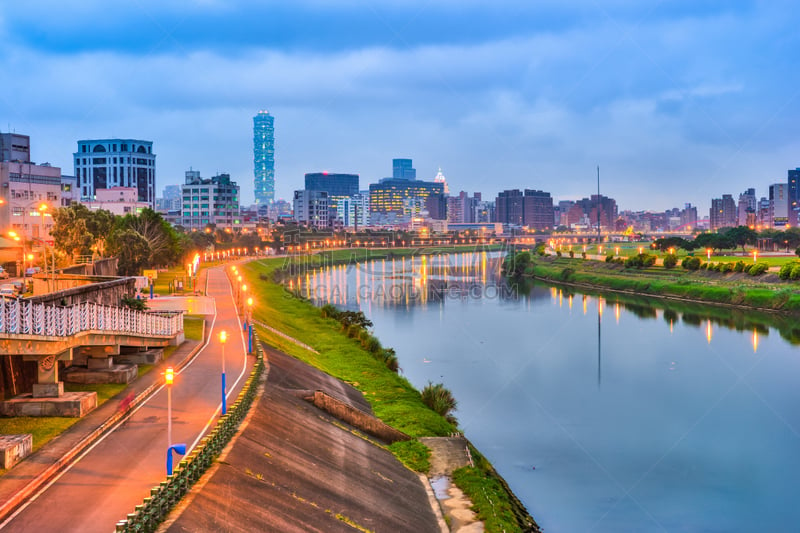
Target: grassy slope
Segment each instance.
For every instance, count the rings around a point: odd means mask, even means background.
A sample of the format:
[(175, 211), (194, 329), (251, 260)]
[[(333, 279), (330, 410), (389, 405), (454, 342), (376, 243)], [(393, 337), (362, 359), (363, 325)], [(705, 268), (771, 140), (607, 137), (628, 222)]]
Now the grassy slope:
[[(454, 427), (422, 403), (420, 393), (404, 378), (392, 372), (361, 347), (356, 340), (348, 338), (341, 330), (340, 324), (335, 320), (322, 318), (319, 309), (291, 294), (281, 286), (271, 281), (273, 272), (284, 264), (284, 260), (278, 258), (248, 264), (242, 268), (257, 299), (253, 317), (313, 347), (321, 353), (315, 354), (265, 330), (259, 329), (259, 337), (279, 349), (304, 361), (358, 388), (371, 404), (376, 415), (390, 425), (412, 436), (444, 436), (454, 431)], [(468, 483), (475, 496), (473, 500), (474, 508), (481, 518), (486, 520), (486, 531), (521, 531), (520, 523), (534, 523), (521, 504), (498, 479), (488, 462), (471, 472), (459, 485)], [(409, 468), (425, 472), (429, 467), (427, 448), (417, 442), (398, 443), (389, 447)], [(351, 255), (348, 251), (334, 252), (334, 262), (347, 261)], [(413, 250), (400, 254), (398, 250), (392, 250), (395, 257), (412, 254)], [(374, 258), (374, 250), (370, 250), (369, 258)], [(509, 506), (514, 507), (515, 512), (507, 512)], [(513, 500), (517, 506), (509, 504)]]

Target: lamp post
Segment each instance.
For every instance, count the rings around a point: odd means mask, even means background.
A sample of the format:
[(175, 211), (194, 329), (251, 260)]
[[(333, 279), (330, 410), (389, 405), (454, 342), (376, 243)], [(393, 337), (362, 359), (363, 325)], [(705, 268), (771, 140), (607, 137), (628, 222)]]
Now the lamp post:
[(170, 476), (173, 474), (173, 452), (177, 453), (184, 456), (186, 452), (186, 444), (172, 444), (172, 409), (171, 390), (174, 379), (174, 372), (172, 367), (168, 367), (165, 372), (165, 382), (167, 387), (168, 401), (168, 408), (167, 417), (168, 429), (167, 433), (168, 437), (168, 442), (166, 462), (166, 467), (167, 475)]
[(222, 364), (221, 383), (221, 391), (222, 397), (221, 410), (221, 414), (224, 415), (227, 413), (226, 402), (226, 385), (225, 362), (225, 343), (227, 339), (227, 334), (225, 330), (220, 332), (219, 338), (221, 345)]
[(243, 284), (241, 287), (242, 310), (241, 311), (244, 316), (244, 327), (246, 331), (248, 321), (246, 312), (245, 311), (243, 303), (246, 301), (245, 298), (246, 297), (247, 285)]
[[(42, 245), (44, 260), (44, 266), (45, 278), (47, 281), (47, 274), (48, 270), (46, 249), (45, 232), (45, 226), (44, 221), (45, 213), (48, 208), (47, 204), (42, 203), (38, 206), (38, 210), (41, 216), (41, 225), (40, 236), (42, 241)], [(48, 284), (48, 293), (51, 289), (49, 283)]]
[(253, 330), (252, 317), (252, 310), (253, 298), (249, 297), (247, 300), (247, 313), (246, 328), (248, 328), (248, 353), (252, 353), (253, 349), (252, 344), (253, 335), (252, 334)]

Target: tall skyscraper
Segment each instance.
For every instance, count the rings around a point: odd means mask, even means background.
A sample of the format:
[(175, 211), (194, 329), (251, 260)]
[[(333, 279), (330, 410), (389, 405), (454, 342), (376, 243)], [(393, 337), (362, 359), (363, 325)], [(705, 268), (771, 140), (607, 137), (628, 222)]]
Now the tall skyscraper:
[(274, 201), (275, 183), (274, 178), (274, 117), (266, 111), (259, 111), (254, 118), (254, 191), (256, 204), (269, 204)]
[(416, 170), (412, 166), (412, 159), (397, 159), (393, 159), (393, 178), (397, 178), (411, 180), (416, 180)]

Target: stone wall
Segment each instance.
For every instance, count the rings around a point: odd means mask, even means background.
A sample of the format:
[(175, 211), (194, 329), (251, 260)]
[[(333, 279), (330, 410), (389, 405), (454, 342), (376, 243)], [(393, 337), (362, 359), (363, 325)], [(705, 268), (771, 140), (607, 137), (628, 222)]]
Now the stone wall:
[(359, 410), (319, 390), (312, 395), (306, 398), (311, 403), (335, 417), (368, 434), (378, 438), (390, 444), (399, 441), (412, 440), (408, 435), (393, 428), (372, 415)]

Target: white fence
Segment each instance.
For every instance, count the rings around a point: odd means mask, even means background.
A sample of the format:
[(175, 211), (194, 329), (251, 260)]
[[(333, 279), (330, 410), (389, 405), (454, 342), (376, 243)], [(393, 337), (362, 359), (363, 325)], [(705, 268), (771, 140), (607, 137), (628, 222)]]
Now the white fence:
[(85, 331), (94, 331), (137, 335), (142, 336), (173, 336), (183, 329), (182, 313), (169, 314), (165, 313), (157, 314), (133, 310), (129, 308), (108, 306), (87, 302), (65, 307), (35, 303), (21, 299), (1, 299), (0, 304), (0, 335), (13, 334), (66, 337)]

